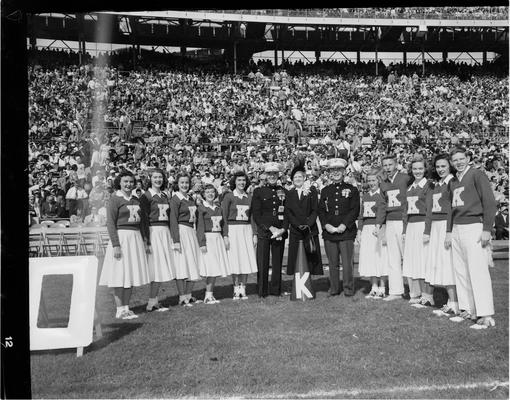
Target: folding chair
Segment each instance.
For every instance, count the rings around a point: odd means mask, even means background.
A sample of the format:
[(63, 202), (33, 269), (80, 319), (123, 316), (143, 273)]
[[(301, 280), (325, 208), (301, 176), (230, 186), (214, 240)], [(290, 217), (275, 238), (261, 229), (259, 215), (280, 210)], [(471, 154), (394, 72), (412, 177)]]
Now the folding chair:
[(68, 232), (62, 234), (62, 250), (65, 255), (71, 255), (75, 256), (80, 255), (80, 249), (81, 237), (80, 233), (66, 233)]
[(80, 255), (96, 255), (98, 252), (98, 238), (96, 232), (81, 232), (80, 237), (81, 237), (80, 244)]
[(43, 245), (43, 237), (42, 233), (35, 233), (33, 234), (29, 234), (29, 257), (41, 257), (43, 254), (42, 243)]
[(44, 232), (44, 239), (42, 247), (43, 249), (43, 255), (51, 257), (56, 256), (62, 256), (62, 238), (63, 234), (59, 232), (60, 233), (53, 233), (50, 231)]
[(101, 231), (98, 233), (100, 238), (99, 244), (101, 249), (103, 253), (105, 253), (110, 239), (107, 231)]

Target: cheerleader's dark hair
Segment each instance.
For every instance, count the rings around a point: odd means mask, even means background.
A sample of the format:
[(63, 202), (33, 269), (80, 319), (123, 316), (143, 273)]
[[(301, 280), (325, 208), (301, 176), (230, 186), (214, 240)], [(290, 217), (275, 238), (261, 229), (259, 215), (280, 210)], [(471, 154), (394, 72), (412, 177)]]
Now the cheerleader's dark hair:
[(188, 191), (188, 193), (191, 189), (191, 178), (189, 174), (185, 172), (179, 172), (177, 175), (173, 184), (172, 190), (175, 192), (178, 192), (179, 190), (178, 183), (181, 178), (185, 177), (188, 179), (190, 187)]
[(245, 190), (251, 185), (250, 179), (249, 178), (247, 174), (243, 171), (236, 171), (231, 178), (229, 183), (230, 189), (232, 192), (236, 187), (236, 179), (239, 177), (244, 177), (246, 181)]
[(433, 162), (431, 166), (431, 178), (437, 182), (441, 179), (438, 174), (436, 170), (436, 162), (440, 160), (445, 160), (448, 162), (450, 169), (450, 173), (454, 175), (455, 175), (457, 171), (456, 170), (453, 166), (451, 162), (451, 158), (449, 154), (447, 153), (443, 153), (435, 156)]
[(168, 179), (165, 172), (162, 169), (158, 168), (154, 168), (149, 171), (148, 176), (147, 184), (145, 190), (147, 190), (152, 187), (152, 185), (151, 178), (154, 173), (160, 173), (163, 177), (163, 182), (161, 188), (161, 190), (165, 190), (168, 186)]
[(134, 174), (130, 171), (126, 169), (123, 170), (123, 171), (118, 174), (115, 178), (113, 182), (113, 187), (115, 190), (119, 190), (121, 189), (120, 184), (122, 178), (127, 176), (131, 177), (135, 182), (135, 179)]
[(214, 185), (212, 184), (206, 184), (202, 189), (200, 192), (201, 197), (205, 200), (205, 194), (206, 190), (211, 189), (213, 189), (215, 192), (215, 200), (218, 196), (218, 191)]

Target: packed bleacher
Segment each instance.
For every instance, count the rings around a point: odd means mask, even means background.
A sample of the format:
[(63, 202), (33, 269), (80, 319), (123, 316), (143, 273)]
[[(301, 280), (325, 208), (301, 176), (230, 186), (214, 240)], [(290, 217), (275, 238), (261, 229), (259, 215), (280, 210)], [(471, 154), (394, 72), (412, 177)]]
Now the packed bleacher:
[(256, 15), (310, 17), (359, 18), (399, 18), (404, 19), (408, 18), (433, 19), (495, 19), (500, 20), (508, 18), (508, 6), (488, 6), (466, 7), (449, 7), (390, 7), (382, 8), (378, 7), (370, 8), (336, 8), (294, 9), (268, 9), (206, 10), (211, 12), (236, 13)]
[(363, 189), (367, 170), (379, 167), (381, 156), (389, 152), (397, 153), (400, 168), (407, 171), (409, 159), (418, 151), (428, 158), (457, 144), (464, 144), (470, 149), (472, 166), (486, 171), (499, 204), (508, 203), (508, 77), (497, 63), (487, 63), (484, 68), (448, 63), (426, 65), (426, 76), (421, 76), (421, 65), (381, 65), (380, 76), (375, 76), (373, 63), (318, 63), (314, 64), (288, 63), (275, 71), (270, 62), (253, 62), (239, 75), (225, 74), (220, 61), (211, 68), (194, 60), (177, 58), (164, 69), (162, 59), (141, 59), (137, 70), (124, 71), (129, 54), (86, 58), (90, 64), (77, 66), (74, 53), (32, 51), (29, 72), (29, 186), (30, 224), (39, 224), (46, 219), (74, 226), (102, 226), (106, 219), (106, 205), (113, 190), (112, 183), (115, 174), (125, 168), (134, 172), (138, 182), (134, 192), (139, 195), (145, 188), (149, 168), (159, 167), (166, 171), (171, 183), (180, 169), (192, 174), (192, 191), (198, 195), (202, 184), (213, 183), (221, 194), (228, 190), (228, 180), (235, 169), (244, 169), (250, 176), (253, 188), (264, 183), (263, 162), (278, 161), (286, 165), (281, 184), (290, 185), (289, 173), (297, 157), (305, 157), (308, 179), (320, 189), (328, 183), (327, 173), (322, 167), (328, 158), (342, 155), (349, 159), (348, 180)]

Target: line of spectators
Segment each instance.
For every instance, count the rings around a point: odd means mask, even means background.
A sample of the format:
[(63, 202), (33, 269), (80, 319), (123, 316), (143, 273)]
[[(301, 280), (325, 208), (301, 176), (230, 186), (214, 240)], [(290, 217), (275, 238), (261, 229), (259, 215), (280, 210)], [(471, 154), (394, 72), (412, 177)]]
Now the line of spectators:
[(256, 15), (286, 16), (326, 17), (349, 18), (416, 18), (445, 19), (508, 19), (508, 6), (478, 6), (476, 7), (389, 7), (383, 8), (379, 7), (371, 8), (336, 8), (294, 9), (275, 9), (221, 10), (205, 10), (210, 12), (233, 13)]

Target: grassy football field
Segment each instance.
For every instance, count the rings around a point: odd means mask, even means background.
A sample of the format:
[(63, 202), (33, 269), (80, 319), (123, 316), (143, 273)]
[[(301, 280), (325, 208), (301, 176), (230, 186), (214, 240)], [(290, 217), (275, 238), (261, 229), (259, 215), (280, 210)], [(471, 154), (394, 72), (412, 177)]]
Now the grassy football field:
[[(455, 323), (433, 314), (431, 309), (414, 309), (404, 300), (389, 302), (364, 299), (370, 283), (357, 278), (357, 294), (351, 298), (341, 296), (327, 298), (328, 272), (314, 280), (317, 298), (308, 302), (290, 301), (288, 296), (259, 299), (255, 292), (256, 276), (250, 276), (247, 301), (231, 301), (231, 280), (227, 278), (217, 281), (216, 297), (223, 302), (215, 305), (198, 304), (190, 309), (177, 306), (175, 283), (163, 284), (160, 297), (164, 305), (170, 305), (170, 312), (145, 313), (149, 286), (134, 289), (131, 306), (141, 317), (130, 321), (114, 320), (114, 299), (105, 287), (99, 287), (97, 295), (98, 310), (103, 320), (103, 336), (86, 349), (83, 357), (77, 358), (75, 349), (31, 352), (32, 390), (33, 398), (165, 398), (188, 397), (213, 398), (502, 398), (508, 398), (508, 257), (498, 257), (491, 271), (496, 311), (496, 328), (478, 331), (468, 328), (468, 323)], [(70, 281), (61, 276), (45, 283), (43, 289), (51, 326), (59, 326), (69, 310), (59, 300), (70, 296)], [(205, 283), (195, 284), (194, 295), (203, 299)], [(290, 291), (292, 281), (285, 275), (284, 289)], [(437, 291), (436, 301), (444, 301), (443, 292)]]

